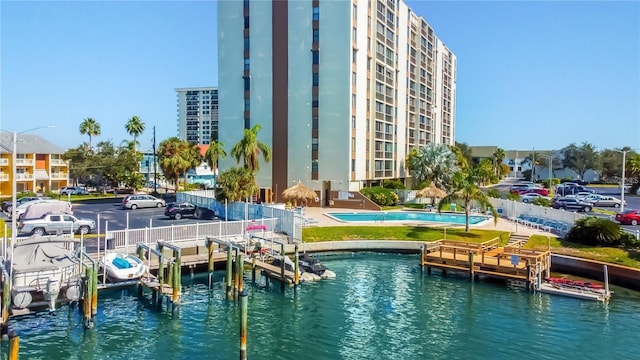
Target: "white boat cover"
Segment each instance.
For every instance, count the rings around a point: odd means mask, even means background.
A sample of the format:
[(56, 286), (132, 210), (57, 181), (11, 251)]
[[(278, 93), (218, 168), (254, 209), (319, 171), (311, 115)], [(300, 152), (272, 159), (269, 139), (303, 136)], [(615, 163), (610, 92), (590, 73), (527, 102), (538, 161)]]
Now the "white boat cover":
[(23, 215), (21, 219), (30, 219), (39, 218), (48, 213), (60, 213), (73, 214), (72, 207), (70, 203), (64, 201), (52, 200), (45, 200), (47, 201), (37, 202), (32, 204), (28, 206)]
[(61, 269), (78, 264), (77, 259), (73, 257), (69, 250), (66, 250), (64, 242), (40, 242), (30, 243), (26, 242), (17, 244), (14, 249), (12, 262), (13, 264), (13, 272), (18, 273), (35, 272), (40, 271)]

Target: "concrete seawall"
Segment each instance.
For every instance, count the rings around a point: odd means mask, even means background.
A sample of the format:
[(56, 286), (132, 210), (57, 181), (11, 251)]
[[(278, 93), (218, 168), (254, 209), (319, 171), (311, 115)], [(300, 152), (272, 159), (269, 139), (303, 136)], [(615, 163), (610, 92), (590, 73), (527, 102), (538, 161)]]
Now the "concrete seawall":
[[(623, 266), (573, 257), (561, 255), (552, 254), (552, 271), (573, 275), (586, 277), (591, 279), (603, 281), (603, 266), (608, 265), (609, 283), (636, 290), (640, 290), (640, 269)], [(420, 248), (427, 242), (415, 241), (371, 240), (356, 240), (354, 241), (340, 241), (309, 243), (303, 243), (299, 245), (299, 252), (350, 252), (367, 251), (380, 252), (411, 253), (415, 254), (420, 252)], [(294, 253), (294, 244), (288, 244), (284, 250), (288, 253)]]

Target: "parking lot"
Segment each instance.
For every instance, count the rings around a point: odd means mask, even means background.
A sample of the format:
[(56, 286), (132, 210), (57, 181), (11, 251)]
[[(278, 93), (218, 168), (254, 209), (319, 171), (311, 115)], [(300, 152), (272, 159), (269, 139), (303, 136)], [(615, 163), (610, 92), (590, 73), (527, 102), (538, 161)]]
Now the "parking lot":
[[(607, 187), (591, 187), (587, 186), (588, 189), (592, 189), (596, 194), (613, 196), (620, 199), (620, 193), (619, 188)], [(624, 206), (625, 210), (634, 209), (640, 209), (640, 196), (635, 195), (625, 194), (625, 198), (626, 205)], [(504, 182), (494, 187), (504, 194), (508, 193), (510, 188), (514, 183)], [(623, 229), (631, 233), (636, 234), (637, 230), (640, 230), (640, 226), (624, 225), (620, 225)], [(587, 214), (594, 216), (613, 218), (613, 216), (591, 211), (591, 212)], [(618, 209), (611, 207), (605, 207), (601, 210), (618, 211)]]
[(186, 217), (179, 220), (172, 220), (164, 215), (165, 208), (148, 208), (132, 210), (126, 210), (122, 208), (121, 200), (115, 198), (113, 202), (75, 203), (73, 209), (75, 217), (97, 220), (98, 214), (100, 215), (100, 222), (101, 232), (104, 232), (105, 221), (108, 221), (108, 226), (109, 230), (121, 230), (127, 228), (127, 220), (130, 228), (158, 227), (176, 225), (180, 225), (221, 221), (218, 219), (195, 219), (190, 217)]

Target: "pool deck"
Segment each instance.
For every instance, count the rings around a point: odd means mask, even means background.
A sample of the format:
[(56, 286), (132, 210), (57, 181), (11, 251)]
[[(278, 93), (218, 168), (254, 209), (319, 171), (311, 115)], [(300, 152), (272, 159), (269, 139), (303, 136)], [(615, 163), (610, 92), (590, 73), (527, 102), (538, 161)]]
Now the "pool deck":
[[(413, 226), (416, 225), (455, 228), (465, 227), (463, 223), (462, 225), (447, 223), (438, 223), (416, 222), (405, 221), (371, 222), (344, 222), (336, 220), (324, 213), (355, 212), (373, 212), (366, 210), (356, 210), (350, 209), (328, 208), (308, 207), (304, 209), (304, 214), (306, 218), (312, 220), (313, 225), (322, 227), (327, 226)], [(499, 217), (496, 224), (491, 220), (482, 224), (469, 226), (473, 229), (498, 230), (507, 231), (514, 234), (527, 236), (536, 235), (551, 236), (555, 237), (557, 235), (539, 229), (528, 227)], [(388, 211), (388, 212), (399, 211), (420, 211), (422, 210), (404, 209)]]

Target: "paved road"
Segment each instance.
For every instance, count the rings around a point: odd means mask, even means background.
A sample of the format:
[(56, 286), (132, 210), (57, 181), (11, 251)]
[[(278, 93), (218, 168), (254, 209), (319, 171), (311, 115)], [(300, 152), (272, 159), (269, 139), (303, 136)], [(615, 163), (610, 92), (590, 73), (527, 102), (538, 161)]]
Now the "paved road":
[(178, 220), (172, 220), (164, 215), (165, 208), (150, 208), (131, 210), (124, 210), (121, 206), (121, 202), (112, 202), (110, 203), (100, 202), (94, 203), (80, 203), (74, 204), (74, 216), (81, 218), (87, 218), (97, 220), (98, 214), (100, 215), (100, 222), (101, 232), (104, 232), (105, 224), (107, 220), (109, 230), (120, 230), (126, 228), (128, 219), (129, 228), (160, 227), (164, 226), (192, 224), (205, 222), (220, 221), (217, 219), (201, 219), (185, 218)]

